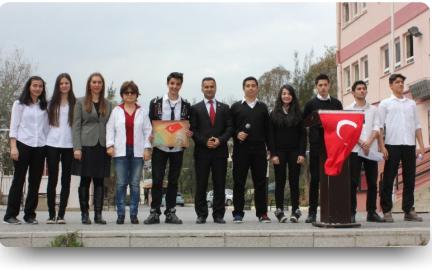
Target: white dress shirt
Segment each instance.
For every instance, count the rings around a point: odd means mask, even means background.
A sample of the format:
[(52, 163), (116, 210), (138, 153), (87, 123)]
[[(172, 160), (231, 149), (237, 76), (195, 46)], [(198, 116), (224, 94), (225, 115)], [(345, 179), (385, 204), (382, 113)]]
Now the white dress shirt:
[(318, 99), (323, 101), (330, 100), (331, 100), (331, 98), (329, 94), (328, 94), (326, 98), (322, 97), (318, 92), (317, 95), (316, 95)]
[(378, 108), (380, 120), (380, 128), (385, 128), (385, 144), (394, 145), (405, 145), (416, 146), (416, 139), (415, 134), (416, 130), (421, 128), (418, 117), (416, 107), (416, 103), (412, 100), (405, 98), (400, 99), (391, 94), (391, 97), (381, 101)]
[[(204, 102), (206, 106), (207, 111), (209, 114), (210, 116), (210, 105), (209, 101), (211, 100), (204, 98)], [(214, 111), (216, 114), (216, 103), (217, 103), (216, 99), (211, 99), (213, 100), (213, 105)]]
[[(373, 131), (380, 132), (380, 126), (378, 111), (377, 107), (373, 106), (366, 102), (365, 106), (359, 106), (354, 102), (345, 108), (347, 110), (356, 110), (363, 111), (365, 116), (365, 120), (363, 125), (361, 134), (359, 139), (362, 141), (368, 140), (371, 135)], [(378, 152), (378, 142), (376, 138), (372, 143), (370, 147), (370, 152)], [(351, 152), (358, 153), (361, 148), (357, 143)]]
[(62, 148), (73, 148), (72, 137), (72, 131), (71, 127), (68, 122), (69, 112), (69, 104), (63, 105), (65, 106), (60, 106), (59, 115), (59, 120), (58, 122), (59, 126), (49, 126), (49, 129), (46, 142), (46, 145), (53, 147)]
[(252, 109), (254, 108), (258, 100), (257, 98), (253, 101), (252, 102), (248, 102), (244, 97), (242, 101), (241, 103), (242, 103), (246, 102), (248, 106)]
[[(122, 157), (126, 156), (126, 126), (125, 111), (120, 106), (116, 106), (112, 111), (106, 127), (106, 147), (114, 146), (114, 157)], [(140, 107), (135, 110), (133, 133), (133, 139), (134, 143), (133, 147), (134, 151), (134, 157), (143, 157), (145, 148), (151, 148), (151, 144), (149, 140), (152, 130), (152, 126), (147, 111), (141, 107)]]
[(39, 101), (36, 103), (29, 105), (22, 104), (18, 101), (14, 101), (12, 108), (11, 119), (9, 137), (14, 138), (18, 141), (28, 146), (33, 147), (42, 147), (46, 145), (46, 137), (48, 130), (48, 118), (47, 111), (40, 109)]
[[(173, 120), (180, 120), (181, 116), (181, 98), (182, 97), (178, 96), (178, 99), (174, 101), (169, 99), (168, 94), (163, 95), (162, 108), (162, 119), (160, 120), (171, 120), (171, 107), (175, 107), (174, 111), (175, 119)], [(183, 148), (181, 147), (173, 147), (171, 150), (169, 147), (163, 146), (157, 146), (157, 148), (163, 151), (168, 152), (178, 152), (183, 150)]]

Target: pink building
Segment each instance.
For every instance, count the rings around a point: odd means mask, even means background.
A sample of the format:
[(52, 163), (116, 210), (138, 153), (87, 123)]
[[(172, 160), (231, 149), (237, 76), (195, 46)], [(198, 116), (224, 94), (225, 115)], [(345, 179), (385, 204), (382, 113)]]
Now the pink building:
[[(368, 85), (368, 102), (378, 105), (380, 101), (390, 96), (391, 92), (389, 88), (388, 78), (391, 73), (400, 73), (407, 77), (405, 82), (406, 88), (405, 95), (415, 100), (422, 127), (423, 136), (425, 147), (429, 149), (430, 137), (430, 67), (429, 63), (430, 55), (430, 11), (427, 5), (422, 3), (387, 3), (343, 2), (337, 4), (337, 51), (338, 97), (345, 106), (353, 102), (350, 86), (358, 79), (366, 81)], [(429, 181), (429, 172), (427, 177)]]

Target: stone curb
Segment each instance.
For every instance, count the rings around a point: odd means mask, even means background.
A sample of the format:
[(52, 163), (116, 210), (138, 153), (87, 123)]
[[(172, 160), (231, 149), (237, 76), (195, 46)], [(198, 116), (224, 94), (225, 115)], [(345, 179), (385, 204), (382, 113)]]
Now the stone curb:
[[(409, 246), (423, 246), (429, 243), (430, 235), (429, 228), (390, 228), (386, 229), (343, 229), (337, 230), (333, 229), (315, 230), (214, 230), (169, 231), (165, 230), (148, 231), (144, 230), (124, 231), (117, 230), (103, 231), (79, 231), (78, 235), (85, 247), (386, 247)], [(0, 232), (0, 243), (8, 247), (49, 247), (52, 240), (57, 236), (72, 231), (53, 231), (49, 232)]]

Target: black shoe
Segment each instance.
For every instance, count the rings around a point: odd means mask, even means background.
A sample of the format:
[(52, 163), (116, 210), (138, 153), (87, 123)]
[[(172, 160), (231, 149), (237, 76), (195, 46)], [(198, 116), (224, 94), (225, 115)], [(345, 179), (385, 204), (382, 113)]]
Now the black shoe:
[(306, 217), (305, 223), (311, 223), (316, 222), (316, 214), (314, 213), (309, 213), (307, 219)]
[(125, 216), (123, 215), (119, 215), (117, 219), (116, 224), (120, 224), (118, 225), (124, 224)]
[(160, 214), (155, 210), (157, 209), (151, 209), (150, 211), (150, 215), (148, 216), (146, 220), (144, 220), (144, 224), (149, 224), (147, 225), (154, 224), (158, 224), (160, 223), (160, 219), (159, 218)]
[(356, 223), (355, 214), (352, 214), (351, 217), (351, 223)]
[(131, 224), (139, 224), (139, 221), (136, 215), (132, 215), (130, 216)]
[(11, 218), (4, 219), (3, 223), (6, 224), (15, 225), (19, 225), (23, 223), (18, 219), (14, 217), (9, 217)]
[(287, 221), (287, 217), (284, 214), (283, 210), (279, 208), (278, 207), (274, 213), (277, 218), (280, 224), (281, 223), (285, 223)]
[(34, 225), (38, 224), (38, 221), (34, 218), (27, 218), (29, 219), (24, 219), (25, 223)]
[(202, 224), (206, 223), (206, 218), (204, 217), (198, 216), (196, 220), (196, 224)]
[(175, 213), (177, 211), (173, 208), (166, 211), (165, 212), (166, 217), (165, 219), (165, 223), (176, 224), (181, 224), (183, 223), (181, 219), (179, 219)]
[(215, 217), (214, 219), (214, 223), (223, 224), (227, 223), (226, 222), (223, 218), (219, 217)]
[(367, 217), (367, 221), (370, 222), (380, 222), (378, 223), (384, 222), (384, 219), (378, 215), (375, 211), (371, 212), (368, 212)]
[(97, 224), (104, 225), (108, 223), (102, 218), (102, 213), (100, 212), (95, 212), (94, 219), (95, 224)]
[(81, 212), (82, 220), (82, 224), (90, 225), (91, 223), (91, 221), (89, 217), (89, 213), (87, 212), (83, 212), (82, 214)]

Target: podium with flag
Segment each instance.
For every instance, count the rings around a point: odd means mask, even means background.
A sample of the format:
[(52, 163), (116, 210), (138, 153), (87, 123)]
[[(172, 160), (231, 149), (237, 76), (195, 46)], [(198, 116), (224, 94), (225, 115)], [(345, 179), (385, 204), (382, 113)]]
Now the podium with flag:
[(323, 127), (324, 133), (325, 151), (323, 150), (320, 156), (320, 205), (321, 209), (320, 216), (320, 222), (313, 223), (314, 226), (323, 227), (339, 228), (346, 227), (357, 227), (361, 225), (357, 223), (351, 223), (351, 185), (349, 159), (351, 151), (358, 141), (360, 137), (364, 120), (364, 113), (360, 111), (350, 111), (318, 110), (318, 117), (315, 117), (315, 121), (319, 121)]

